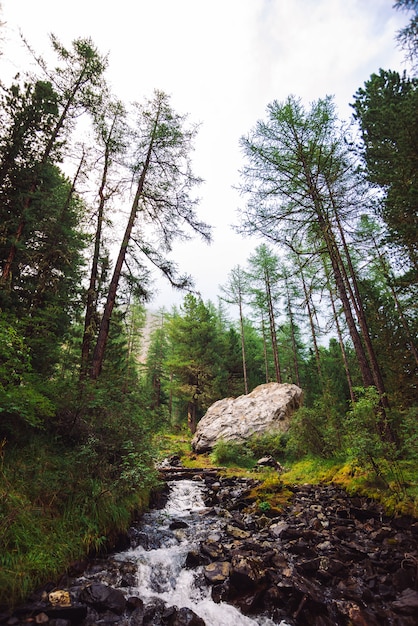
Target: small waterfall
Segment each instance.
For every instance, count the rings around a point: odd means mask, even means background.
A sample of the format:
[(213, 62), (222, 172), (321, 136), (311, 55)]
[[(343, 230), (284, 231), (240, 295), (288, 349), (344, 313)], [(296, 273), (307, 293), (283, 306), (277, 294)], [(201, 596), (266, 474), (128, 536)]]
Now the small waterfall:
[[(115, 555), (115, 560), (136, 563), (137, 583), (129, 591), (143, 599), (145, 603), (160, 597), (167, 605), (190, 608), (204, 620), (208, 626), (225, 626), (231, 624), (235, 626), (274, 626), (279, 624), (266, 617), (249, 617), (244, 615), (236, 608), (225, 603), (218, 604), (212, 601), (210, 587), (204, 582), (202, 568), (186, 569), (185, 563), (188, 552), (198, 546), (199, 542), (211, 536), (216, 537), (217, 526), (221, 523), (216, 517), (208, 515), (203, 500), (203, 483), (192, 480), (181, 480), (170, 483), (170, 494), (165, 509), (148, 512), (141, 519), (141, 523), (138, 527), (138, 546)], [(280, 626), (287, 626), (283, 620)]]

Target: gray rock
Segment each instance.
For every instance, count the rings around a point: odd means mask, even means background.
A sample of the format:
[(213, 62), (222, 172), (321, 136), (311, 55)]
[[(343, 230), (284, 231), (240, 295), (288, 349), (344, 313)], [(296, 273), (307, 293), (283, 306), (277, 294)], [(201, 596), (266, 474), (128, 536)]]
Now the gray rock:
[(126, 601), (123, 592), (102, 583), (94, 582), (85, 586), (80, 595), (80, 600), (100, 611), (104, 611), (109, 610), (116, 614), (121, 615), (125, 609), (126, 605)]
[(288, 383), (268, 383), (256, 387), (251, 393), (235, 398), (225, 398), (214, 403), (200, 421), (192, 441), (193, 450), (197, 452), (205, 452), (211, 450), (219, 439), (231, 442), (242, 443), (255, 435), (260, 435), (286, 432), (289, 428), (291, 417), (294, 411), (301, 406), (303, 394), (302, 390), (296, 385)]

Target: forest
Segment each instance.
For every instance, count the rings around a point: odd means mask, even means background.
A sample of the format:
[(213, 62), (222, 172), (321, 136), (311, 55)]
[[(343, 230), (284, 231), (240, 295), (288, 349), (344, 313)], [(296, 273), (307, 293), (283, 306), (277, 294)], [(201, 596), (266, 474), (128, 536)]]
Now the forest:
[[(113, 95), (105, 77), (109, 61), (89, 39), (76, 39), (69, 48), (51, 35), (54, 63), (49, 64), (32, 50), (38, 73), (21, 71), (10, 85), (0, 84), (0, 500), (0, 604), (21, 600), (34, 586), (90, 550), (97, 549), (128, 524), (133, 511), (143, 509), (158, 479), (155, 464), (167, 434), (189, 438), (209, 406), (220, 398), (245, 394), (264, 382), (294, 382), (304, 390), (304, 405), (294, 416), (289, 432), (235, 452), (244, 456), (267, 451), (289, 466), (303, 459), (314, 459), (324, 468), (329, 461), (373, 477), (395, 502), (416, 515), (418, 443), (417, 418), (417, 330), (418, 78), (378, 67), (352, 99), (352, 121), (340, 120), (332, 97), (326, 96), (306, 106), (296, 96), (266, 104), (266, 113), (241, 140), (242, 166), (240, 174), (242, 206), (236, 232), (261, 240), (245, 265), (232, 267), (215, 303), (201, 300), (189, 275), (180, 275), (170, 256), (175, 241), (195, 237), (211, 242), (211, 226), (199, 219), (197, 189), (202, 181), (192, 169), (192, 152), (198, 127), (172, 108), (169, 96), (159, 90), (142, 103), (126, 104)], [(185, 294), (182, 306), (152, 311), (152, 272), (155, 268)], [(394, 8), (415, 10), (409, 25), (397, 36), (415, 71), (418, 57), (418, 10), (414, 1), (398, 0)]]

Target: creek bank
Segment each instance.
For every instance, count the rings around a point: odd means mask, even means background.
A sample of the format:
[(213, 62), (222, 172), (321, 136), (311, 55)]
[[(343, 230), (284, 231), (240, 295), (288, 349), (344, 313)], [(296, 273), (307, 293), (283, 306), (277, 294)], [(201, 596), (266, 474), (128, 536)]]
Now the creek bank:
[[(272, 620), (298, 626), (416, 626), (418, 615), (418, 554), (417, 549), (418, 521), (407, 517), (391, 518), (385, 516), (382, 508), (366, 498), (352, 498), (334, 485), (294, 487), (291, 500), (282, 513), (261, 509), (249, 494), (258, 482), (254, 479), (220, 477), (214, 470), (187, 470), (178, 466), (162, 469), (166, 480), (193, 478), (204, 481), (205, 523), (213, 517), (215, 530), (186, 555), (185, 568), (202, 568), (202, 585), (209, 585), (213, 601), (232, 604), (248, 615), (267, 613)], [(2, 620), (9, 626), (32, 623), (44, 623), (53, 626), (123, 624), (127, 626), (204, 626), (205, 622), (187, 607), (166, 606), (163, 602), (145, 603), (142, 598), (129, 596), (129, 589), (135, 585), (135, 564), (109, 556), (74, 565), (57, 587), (68, 592), (67, 602), (52, 604), (49, 595), (56, 587), (51, 585), (35, 594), (28, 604)], [(148, 542), (139, 520), (121, 540), (120, 550)], [(164, 489), (154, 501), (154, 507), (162, 507), (168, 495)], [(170, 527), (180, 529), (187, 523), (173, 516)]]

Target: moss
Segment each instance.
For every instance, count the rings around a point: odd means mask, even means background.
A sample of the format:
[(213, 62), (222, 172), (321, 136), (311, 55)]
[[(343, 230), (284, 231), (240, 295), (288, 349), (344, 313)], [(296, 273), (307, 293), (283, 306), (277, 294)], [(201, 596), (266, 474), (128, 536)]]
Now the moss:
[(254, 500), (262, 511), (263, 506), (265, 508), (269, 507), (269, 515), (279, 514), (287, 504), (292, 496), (292, 492), (288, 489), (286, 487), (277, 473), (270, 470), (269, 472), (260, 472), (257, 477), (262, 481), (260, 484), (252, 488), (248, 498)]
[[(361, 495), (380, 502), (389, 515), (410, 515), (418, 519), (418, 467), (414, 461), (400, 461), (395, 464), (382, 461), (378, 464), (385, 472), (380, 476), (368, 468), (362, 467), (357, 461), (338, 458), (327, 459), (308, 456), (290, 464), (289, 469), (280, 475), (272, 469), (254, 467), (250, 469), (229, 464), (220, 471), (221, 475), (232, 477), (250, 477), (259, 479), (262, 484), (251, 491), (250, 498), (258, 504), (265, 502), (273, 509), (281, 510), (292, 495), (287, 486), (301, 484), (333, 484), (345, 490), (351, 495)], [(194, 455), (187, 444), (188, 438), (182, 435), (179, 442), (175, 435), (170, 438), (171, 454), (183, 448), (182, 461), (186, 467), (215, 467), (214, 455)]]

